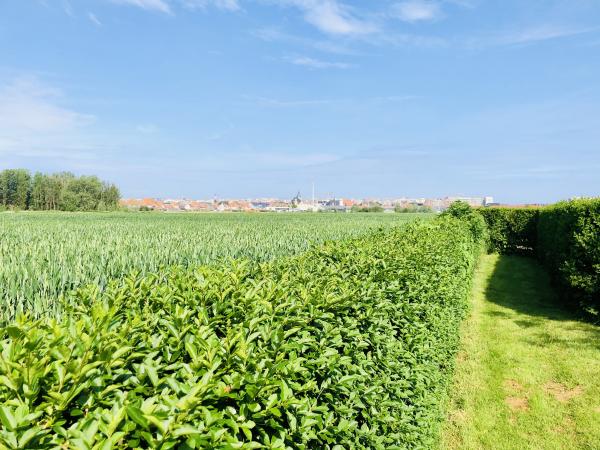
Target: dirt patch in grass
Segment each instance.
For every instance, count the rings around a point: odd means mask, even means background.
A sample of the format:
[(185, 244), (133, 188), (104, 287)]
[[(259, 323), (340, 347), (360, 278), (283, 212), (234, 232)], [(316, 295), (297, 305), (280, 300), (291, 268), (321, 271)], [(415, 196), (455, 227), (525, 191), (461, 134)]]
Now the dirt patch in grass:
[(460, 424), (464, 423), (467, 419), (467, 415), (465, 411), (463, 410), (454, 410), (449, 413), (448, 418), (451, 422), (456, 424)]
[(512, 411), (523, 412), (528, 410), (529, 408), (529, 403), (527, 398), (519, 397), (507, 397), (505, 400), (507, 405), (511, 408)]
[(508, 379), (509, 380), (505, 380), (504, 385), (505, 389), (511, 391), (521, 391), (524, 389), (522, 385), (518, 382), (516, 380)]
[(576, 397), (577, 397), (583, 393), (583, 389), (580, 385), (572, 389), (568, 389), (564, 384), (553, 382), (547, 382), (543, 387), (544, 391), (548, 394), (552, 395), (556, 400), (560, 402), (565, 403)]
[(557, 434), (568, 435), (574, 435), (575, 431), (575, 425), (574, 421), (570, 418), (566, 417), (563, 421), (563, 423), (553, 428), (552, 431)]

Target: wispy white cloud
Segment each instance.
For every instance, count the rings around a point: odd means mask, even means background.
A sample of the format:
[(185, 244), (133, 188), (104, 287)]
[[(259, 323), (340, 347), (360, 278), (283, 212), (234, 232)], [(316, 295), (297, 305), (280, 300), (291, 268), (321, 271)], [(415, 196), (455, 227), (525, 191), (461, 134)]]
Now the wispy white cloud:
[(238, 11), (242, 9), (240, 4), (238, 0), (182, 0), (184, 6), (189, 9), (203, 9), (208, 7), (213, 6), (219, 9), (230, 11)]
[(392, 6), (391, 15), (403, 21), (412, 23), (426, 21), (433, 21), (441, 18), (443, 14), (439, 3), (427, 0), (408, 0), (396, 4)]
[(173, 14), (173, 5), (180, 5), (189, 10), (205, 9), (209, 7), (215, 7), (224, 10), (234, 12), (241, 10), (242, 8), (239, 0), (108, 0), (114, 3), (125, 5), (135, 6), (150, 11), (156, 11), (168, 14)]
[(80, 129), (94, 122), (94, 116), (80, 113), (60, 105), (62, 94), (60, 90), (46, 85), (34, 77), (22, 76), (0, 86), (0, 153), (8, 153), (14, 155), (35, 151), (41, 154), (45, 151), (56, 152), (62, 142), (61, 136), (68, 135), (72, 137)]
[(342, 55), (352, 55), (354, 56), (364, 54), (364, 50), (357, 50), (356, 44), (367, 44), (375, 46), (420, 47), (424, 48), (445, 47), (451, 43), (448, 39), (441, 37), (407, 33), (383, 32), (379, 32), (367, 35), (355, 36), (351, 40), (345, 39), (340, 41), (335, 39), (321, 40), (317, 40), (294, 35), (282, 31), (276, 28), (261, 28), (251, 33), (258, 38), (268, 42), (280, 42), (301, 47), (307, 47), (321, 52)]
[(19, 77), (0, 89), (0, 122), (1, 130), (25, 131), (34, 132), (62, 131), (88, 124), (94, 120), (93, 116), (78, 113), (57, 105), (55, 101), (63, 95), (60, 90), (46, 86), (34, 77)]
[(87, 15), (89, 19), (89, 20), (95, 24), (97, 26), (101, 26), (103, 25), (101, 21), (96, 17), (96, 15), (90, 12), (89, 11)]
[(377, 46), (384, 46), (388, 45), (398, 47), (432, 48), (446, 47), (452, 44), (452, 39), (445, 37), (421, 34), (403, 33), (398, 33), (391, 32), (387, 33), (380, 33), (376, 35), (368, 36), (364, 41)]
[(151, 10), (169, 14), (172, 12), (169, 3), (165, 0), (110, 0), (114, 3), (135, 6), (147, 10)]
[(373, 104), (394, 103), (400, 103), (415, 100), (421, 97), (413, 95), (395, 95), (368, 97), (344, 98), (329, 98), (321, 99), (313, 98), (292, 100), (248, 95), (244, 95), (244, 99), (262, 107), (285, 108), (323, 106), (332, 106), (336, 105), (349, 106), (365, 105), (367, 103)]
[(74, 18), (75, 16), (73, 9), (69, 1), (70, 0), (63, 0), (63, 10), (69, 17)]
[(591, 33), (600, 30), (600, 27), (576, 27), (546, 24), (522, 29), (509, 31), (491, 36), (473, 38), (468, 41), (468, 45), (475, 46), (504, 45), (515, 45), (526, 44), (571, 37)]
[(314, 69), (348, 69), (354, 67), (352, 64), (341, 62), (326, 61), (304, 56), (298, 56), (294, 57), (289, 57), (283, 58), (292, 64), (302, 66), (308, 67)]
[(266, 27), (252, 31), (252, 35), (267, 42), (280, 42), (288, 44), (311, 48), (322, 52), (347, 55), (357, 54), (356, 52), (343, 43), (338, 42), (331, 39), (321, 40), (308, 38), (303, 36), (299, 36), (287, 33), (278, 28), (272, 27)]
[(333, 35), (355, 35), (368, 34), (377, 31), (378, 27), (373, 23), (363, 19), (356, 17), (352, 9), (346, 5), (336, 0), (269, 0), (281, 5), (295, 7), (302, 11), (306, 21), (321, 31)]
[[(357, 16), (354, 9), (338, 0), (257, 0), (263, 3), (295, 8), (301, 11), (306, 21), (321, 31), (333, 35), (354, 35), (367, 34), (377, 31), (378, 27), (373, 23)], [(210, 6), (233, 12), (242, 10), (241, 0), (108, 0), (114, 3), (139, 7), (143, 9), (172, 14), (172, 5), (177, 3), (188, 9), (203, 9)]]

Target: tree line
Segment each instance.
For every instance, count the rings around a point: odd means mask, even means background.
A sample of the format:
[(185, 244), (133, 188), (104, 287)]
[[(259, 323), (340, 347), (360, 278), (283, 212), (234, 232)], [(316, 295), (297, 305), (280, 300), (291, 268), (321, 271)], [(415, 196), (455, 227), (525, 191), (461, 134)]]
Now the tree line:
[(112, 210), (117, 208), (120, 197), (119, 189), (113, 184), (103, 181), (95, 176), (76, 176), (69, 172), (63, 172), (51, 174), (36, 173), (32, 176), (27, 169), (7, 169), (0, 172), (0, 209), (8, 209), (80, 211)]
[[(385, 210), (383, 206), (379, 203), (375, 202), (364, 205), (356, 205), (352, 206), (351, 210), (352, 212), (375, 213), (384, 212)], [(433, 212), (432, 208), (427, 206), (411, 205), (407, 207), (403, 207), (397, 204), (394, 208), (395, 213), (429, 213)]]
[(396, 213), (432, 213), (433, 211), (432, 207), (421, 205), (412, 205), (405, 207), (399, 206), (401, 205), (396, 205), (394, 209)]

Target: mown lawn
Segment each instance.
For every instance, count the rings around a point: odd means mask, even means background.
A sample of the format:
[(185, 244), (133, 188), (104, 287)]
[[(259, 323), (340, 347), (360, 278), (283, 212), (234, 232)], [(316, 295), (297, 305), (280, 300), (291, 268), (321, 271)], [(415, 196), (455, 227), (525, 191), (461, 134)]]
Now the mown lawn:
[(490, 255), (483, 257), (476, 274), (471, 315), (463, 327), (463, 348), (459, 354), (456, 374), (441, 444), (442, 449), (600, 449), (600, 327), (581, 322), (559, 305), (545, 273), (535, 260), (521, 257)]

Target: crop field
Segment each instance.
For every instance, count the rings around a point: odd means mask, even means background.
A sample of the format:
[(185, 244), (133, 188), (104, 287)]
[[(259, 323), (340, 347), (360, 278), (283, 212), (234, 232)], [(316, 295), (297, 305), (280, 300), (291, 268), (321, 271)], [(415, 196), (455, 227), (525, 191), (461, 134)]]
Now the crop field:
[(0, 322), (13, 318), (21, 311), (28, 311), (36, 315), (55, 311), (58, 296), (73, 289), (89, 283), (104, 287), (109, 280), (125, 275), (134, 270), (143, 273), (153, 272), (164, 266), (176, 265), (193, 266), (216, 262), (228, 258), (245, 258), (257, 261), (266, 261), (304, 251), (314, 244), (357, 236), (375, 228), (386, 228), (427, 215), (408, 214), (227, 214), (37, 213), (0, 213)]

